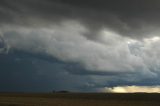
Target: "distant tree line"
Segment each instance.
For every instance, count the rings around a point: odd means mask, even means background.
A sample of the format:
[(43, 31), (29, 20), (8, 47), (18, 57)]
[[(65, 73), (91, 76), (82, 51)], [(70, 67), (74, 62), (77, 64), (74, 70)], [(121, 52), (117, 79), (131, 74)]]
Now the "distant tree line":
[(53, 90), (52, 93), (70, 93), (70, 91), (65, 90), (61, 90), (59, 91)]

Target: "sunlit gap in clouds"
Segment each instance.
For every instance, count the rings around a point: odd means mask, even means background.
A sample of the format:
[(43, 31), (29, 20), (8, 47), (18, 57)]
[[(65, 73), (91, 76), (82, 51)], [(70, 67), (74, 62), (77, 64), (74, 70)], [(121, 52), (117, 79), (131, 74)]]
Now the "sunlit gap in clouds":
[(100, 90), (103, 92), (116, 93), (160, 93), (160, 86), (118, 86), (116, 87), (111, 87), (113, 88), (109, 87), (106, 87)]

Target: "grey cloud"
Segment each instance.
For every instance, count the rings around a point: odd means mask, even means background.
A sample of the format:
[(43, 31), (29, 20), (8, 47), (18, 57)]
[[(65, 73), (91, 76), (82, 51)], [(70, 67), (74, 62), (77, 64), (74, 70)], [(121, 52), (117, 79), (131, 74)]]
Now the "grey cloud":
[(36, 27), (52, 25), (53, 24), (59, 24), (60, 21), (67, 20), (76, 20), (82, 23), (87, 26), (90, 30), (87, 34), (83, 34), (85, 35), (90, 39), (95, 39), (96, 33), (102, 28), (107, 27), (119, 33), (124, 36), (129, 36), (133, 38), (141, 38), (146, 36), (150, 36), (147, 34), (158, 30), (159, 30), (159, 23), (158, 21), (160, 16), (159, 15), (159, 8), (160, 8), (158, 4), (160, 4), (158, 0), (148, 1), (144, 0), (136, 1), (127, 0), (117, 1), (103, 0), (89, 1), (91, 0), (84, 1), (80, 1), (66, 0), (68, 1), (58, 0), (54, 1), (48, 0), (38, 0), (40, 1), (34, 0), (27, 0), (29, 1), (23, 0), (16, 0), (14, 1), (5, 0), (1, 1), (1, 11), (0, 13), (2, 17), (2, 23), (26, 25), (36, 26)]
[[(84, 37), (83, 37), (82, 33), (86, 31), (86, 29), (78, 23), (74, 22), (70, 21), (72, 22), (66, 22), (61, 25), (63, 26), (56, 26), (50, 29), (35, 29), (15, 27), (15, 28), (10, 27), (6, 27), (2, 30), (4, 38), (10, 47), (11, 48), (33, 52), (38, 53), (43, 53), (48, 54), (57, 58), (63, 61), (73, 62), (77, 62), (88, 69), (89, 70), (109, 71), (113, 72), (134, 72), (138, 68), (142, 68), (141, 70), (143, 70), (143, 63), (140, 58), (130, 54), (125, 38), (121, 38), (120, 36), (109, 31), (107, 31), (99, 35), (103, 38), (101, 39), (100, 37), (100, 41), (105, 43), (100, 43), (89, 40), (88, 40)], [(72, 25), (69, 28), (68, 25)], [(117, 41), (119, 40), (123, 41), (124, 42)], [(123, 56), (125, 59), (122, 60)], [(115, 48), (117, 49), (112, 49)]]
[[(98, 91), (101, 87), (101, 89), (107, 86), (110, 87), (124, 85), (133, 85), (131, 84), (138, 85), (155, 85), (159, 83), (160, 82), (156, 79), (141, 80), (127, 81), (127, 79), (131, 79), (132, 77), (130, 76), (126, 77), (125, 75), (109, 76), (100, 75), (96, 76), (91, 74), (86, 76), (84, 73), (84, 75), (80, 74), (80, 75), (76, 74), (68, 73), (68, 69), (66, 67), (69, 65), (76, 67), (75, 65), (71, 63), (66, 63), (58, 60), (54, 58), (47, 58), (46, 56), (38, 54), (32, 54), (25, 52), (19, 51), (15, 51), (15, 50), (7, 54), (0, 54), (0, 65), (1, 63), (0, 72), (0, 81), (2, 86), (0, 86), (0, 90), (2, 91), (27, 92), (50, 92), (53, 90), (59, 90), (80, 91), (87, 92)], [(136, 80), (140, 77), (135, 77)]]
[[(112, 0), (87, 0), (83, 1), (67, 0), (13, 0), (15, 1), (7, 0), (0, 0), (0, 54), (3, 53), (7, 54), (15, 50), (17, 50), (33, 54), (37, 55), (41, 54), (45, 56), (49, 56), (50, 59), (47, 58), (51, 63), (44, 63), (49, 65), (45, 65), (51, 74), (52, 69), (63, 70), (59, 77), (62, 77), (66, 75), (66, 79), (69, 78), (74, 79), (78, 76), (77, 82), (82, 86), (88, 86), (86, 89), (97, 85), (101, 86), (121, 84), (131, 84), (141, 82), (140, 84), (144, 84), (144, 80), (154, 80), (154, 85), (160, 74), (159, 70), (160, 66), (158, 58), (159, 58), (159, 44), (160, 40), (159, 35), (159, 7), (160, 2), (157, 0), (124, 0), (118, 1)], [(90, 81), (83, 85), (81, 82), (81, 77)], [(54, 63), (53, 67), (51, 67), (52, 59), (56, 58), (58, 64)], [(38, 59), (47, 60), (42, 55)], [(40, 67), (40, 72), (44, 73), (44, 69)], [(56, 78), (62, 83), (65, 82), (59, 78)], [(67, 89), (71, 85), (65, 85)], [(38, 65), (31, 66), (33, 69)], [(60, 85), (57, 89), (62, 87), (63, 85)], [(59, 71), (55, 71), (55, 73), (59, 73)], [(114, 78), (116, 81), (112, 81)], [(70, 80), (66, 81), (70, 83)]]
[(64, 90), (75, 91), (79, 91), (83, 90), (78, 88), (84, 85), (83, 81), (84, 82), (86, 82), (90, 80), (90, 78), (85, 76), (78, 76), (70, 74), (66, 71), (65, 66), (68, 63), (65, 63), (54, 58), (51, 59), (39, 54), (33, 54), (21, 51), (14, 50), (8, 54), (0, 54), (0, 66), (1, 64), (0, 71), (0, 81), (1, 85), (0, 87), (0, 91), (9, 92), (52, 92), (52, 90)]
[(9, 48), (4, 39), (0, 34), (0, 53), (8, 53)]
[[(89, 40), (82, 35), (89, 30), (80, 23), (75, 21), (65, 21), (58, 25), (53, 25), (52, 27), (40, 28), (35, 28), (25, 27), (13, 26), (15, 27), (9, 26), (1, 27), (2, 33), (7, 44), (11, 48), (26, 51), (32, 53), (40, 53), (48, 55), (56, 58), (62, 61), (66, 62), (70, 62), (77, 63), (77, 70), (75, 66), (74, 69), (68, 67), (70, 72), (76, 74), (80, 74), (101, 75), (103, 74), (108, 75), (131, 74), (138, 73), (141, 75), (145, 75), (145, 77), (155, 77), (159, 71), (156, 68), (160, 67), (158, 65), (159, 60), (154, 57), (153, 56), (149, 58), (148, 53), (151, 53), (152, 49), (148, 44), (154, 45), (158, 45), (159, 38), (152, 41), (153, 38), (149, 38), (143, 41), (143, 42), (120, 36), (119, 34), (108, 29), (104, 29), (100, 32), (98, 34), (97, 42)], [(139, 42), (144, 46), (140, 47), (139, 44), (137, 47), (137, 42)], [(139, 52), (143, 54), (142, 56), (137, 53)], [(149, 62), (152, 60), (157, 60), (153, 62)], [(154, 63), (154, 68), (154, 72), (152, 66)], [(158, 53), (158, 49), (154, 52)], [(138, 52), (133, 52), (131, 50), (136, 51)]]

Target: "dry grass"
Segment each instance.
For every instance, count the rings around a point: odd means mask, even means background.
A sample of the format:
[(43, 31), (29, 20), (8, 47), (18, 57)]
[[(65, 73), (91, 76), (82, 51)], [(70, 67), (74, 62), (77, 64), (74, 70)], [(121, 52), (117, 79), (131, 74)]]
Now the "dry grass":
[(15, 94), (17, 93), (11, 94), (7, 93), (4, 93), (0, 94), (0, 106), (160, 106), (160, 95), (158, 94), (95, 94), (97, 93), (89, 94), (78, 94), (72, 93), (62, 94), (56, 93), (58, 94)]

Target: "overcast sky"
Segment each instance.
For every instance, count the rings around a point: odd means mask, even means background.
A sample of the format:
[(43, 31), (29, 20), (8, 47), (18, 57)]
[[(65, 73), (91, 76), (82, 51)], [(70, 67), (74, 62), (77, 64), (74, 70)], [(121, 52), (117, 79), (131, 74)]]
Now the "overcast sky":
[(123, 88), (126, 92), (135, 91), (130, 89), (136, 89), (136, 91), (142, 91), (148, 89), (152, 91), (160, 92), (160, 46), (159, 48), (160, 42), (160, 1), (158, 0), (1, 0), (0, 3), (0, 91), (48, 92), (54, 90), (60, 90), (81, 91), (85, 92), (98, 91), (117, 92), (117, 87)]

